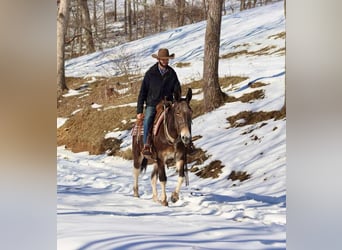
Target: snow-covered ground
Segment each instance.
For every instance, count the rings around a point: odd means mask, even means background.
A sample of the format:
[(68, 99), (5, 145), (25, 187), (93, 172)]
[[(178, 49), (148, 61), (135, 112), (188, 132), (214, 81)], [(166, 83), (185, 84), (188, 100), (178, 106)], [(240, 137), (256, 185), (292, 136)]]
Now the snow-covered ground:
[[(285, 100), (285, 54), (276, 50), (285, 48), (285, 39), (274, 36), (285, 31), (283, 2), (277, 3), (222, 17), (222, 24), (220, 55), (245, 50), (258, 51), (266, 47), (271, 48), (262, 55), (244, 55), (220, 60), (219, 72), (220, 76), (244, 76), (249, 78), (236, 86), (223, 89), (228, 95), (237, 97), (255, 90), (248, 87), (250, 82), (258, 79), (267, 85), (261, 87), (265, 92), (265, 98), (246, 103), (236, 102), (228, 103), (214, 111), (193, 120), (193, 136), (202, 135), (200, 139), (195, 142), (195, 146), (203, 149), (211, 156), (202, 166), (209, 164), (212, 160), (219, 160), (225, 165), (219, 178), (202, 179), (190, 173), (190, 186), (182, 186), (180, 200), (175, 203), (169, 202), (169, 208), (153, 202), (150, 184), (150, 167), (140, 179), (140, 199), (133, 197), (132, 162), (121, 158), (103, 155), (89, 155), (88, 152), (73, 153), (61, 147), (57, 147), (57, 237), (58, 249), (232, 249), (286, 249), (286, 119), (274, 121), (270, 120), (255, 124), (236, 128), (232, 128), (226, 118), (245, 110), (258, 111), (280, 110)], [(170, 64), (174, 67), (182, 83), (202, 78), (205, 21), (171, 30), (99, 52), (66, 61), (66, 76), (88, 77), (93, 76), (107, 76), (119, 74), (115, 61), (123, 57), (123, 53), (131, 55), (132, 61), (128, 62), (134, 72), (138, 70), (142, 74), (156, 61), (150, 56), (161, 47), (166, 47), (177, 56)], [(227, 180), (231, 170), (247, 172), (252, 177), (244, 182)], [(169, 196), (178, 181), (173, 169), (168, 169), (167, 193)], [(130, 147), (131, 138), (128, 130), (111, 134), (123, 139), (122, 147)], [(177, 62), (190, 62), (190, 67), (175, 67)], [(66, 118), (58, 117), (56, 126), (61, 126)], [(202, 97), (194, 94), (194, 100)]]

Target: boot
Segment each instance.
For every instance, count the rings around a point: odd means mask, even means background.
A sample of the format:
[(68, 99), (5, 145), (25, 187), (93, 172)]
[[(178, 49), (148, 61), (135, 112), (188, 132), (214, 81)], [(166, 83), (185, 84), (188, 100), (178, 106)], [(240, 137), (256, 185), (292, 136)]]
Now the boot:
[(145, 144), (143, 149), (142, 152), (143, 155), (149, 157), (152, 155), (151, 148), (149, 144)]

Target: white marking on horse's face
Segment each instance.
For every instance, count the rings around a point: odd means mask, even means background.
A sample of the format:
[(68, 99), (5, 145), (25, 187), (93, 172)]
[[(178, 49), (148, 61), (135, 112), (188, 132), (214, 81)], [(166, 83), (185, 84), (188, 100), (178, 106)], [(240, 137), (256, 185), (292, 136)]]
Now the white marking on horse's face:
[(181, 134), (180, 132), (182, 142), (186, 145), (190, 143), (191, 141), (191, 135), (190, 131), (188, 127), (185, 127), (181, 129)]

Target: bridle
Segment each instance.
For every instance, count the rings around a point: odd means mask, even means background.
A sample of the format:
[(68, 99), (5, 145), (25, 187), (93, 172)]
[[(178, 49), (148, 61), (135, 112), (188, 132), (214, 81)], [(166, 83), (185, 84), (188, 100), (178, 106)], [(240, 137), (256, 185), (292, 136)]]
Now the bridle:
[[(164, 102), (164, 120), (163, 118), (164, 131), (167, 141), (170, 145), (173, 145), (178, 142), (181, 141), (180, 136), (180, 128), (182, 128), (186, 123), (190, 130), (191, 126), (191, 116), (189, 120), (182, 117), (182, 119), (179, 123), (179, 119), (178, 121), (175, 113), (174, 115), (173, 113), (174, 117), (173, 119), (176, 121), (177, 120), (178, 122), (175, 122), (176, 129), (178, 134), (177, 138), (175, 138), (171, 136), (168, 128), (167, 119), (167, 115), (170, 108), (169, 106), (168, 108)], [(178, 105), (178, 103), (172, 103), (170, 107), (175, 108), (175, 105)], [(190, 107), (188, 106), (189, 109), (192, 114), (192, 111)]]

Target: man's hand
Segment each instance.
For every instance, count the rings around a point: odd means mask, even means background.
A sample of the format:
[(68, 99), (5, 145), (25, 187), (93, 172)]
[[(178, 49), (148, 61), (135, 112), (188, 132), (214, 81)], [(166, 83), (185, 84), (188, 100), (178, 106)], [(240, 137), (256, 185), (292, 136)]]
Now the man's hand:
[(139, 113), (138, 115), (137, 113), (137, 122), (136, 120), (137, 125), (141, 126), (143, 124), (144, 114), (143, 113)]
[(137, 113), (137, 120), (141, 120), (144, 119), (144, 114), (143, 113), (139, 113), (138, 115)]

